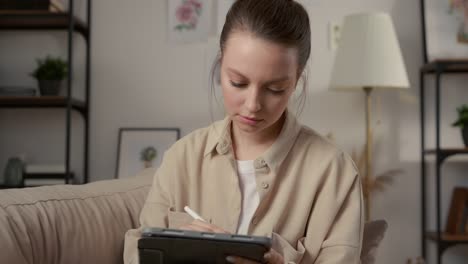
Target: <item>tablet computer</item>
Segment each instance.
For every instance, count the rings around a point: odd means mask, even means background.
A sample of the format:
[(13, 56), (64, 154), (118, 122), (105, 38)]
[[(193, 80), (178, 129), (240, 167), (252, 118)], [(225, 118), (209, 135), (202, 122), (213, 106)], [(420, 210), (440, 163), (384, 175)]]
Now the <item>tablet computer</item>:
[(264, 262), (263, 255), (271, 249), (271, 239), (268, 237), (252, 236), (191, 231), (163, 228), (145, 228), (138, 242), (140, 264), (179, 263), (227, 263), (226, 256), (238, 256), (253, 260), (262, 263)]

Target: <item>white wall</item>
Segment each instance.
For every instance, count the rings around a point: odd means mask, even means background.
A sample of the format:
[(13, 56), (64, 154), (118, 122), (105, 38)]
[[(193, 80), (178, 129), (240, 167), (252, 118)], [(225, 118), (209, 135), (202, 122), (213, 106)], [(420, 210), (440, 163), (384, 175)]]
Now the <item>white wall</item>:
[[(180, 127), (183, 135), (210, 123), (209, 104), (208, 68), (211, 62), (210, 55), (216, 47), (216, 36), (206, 42), (182, 45), (169, 44), (166, 38), (167, 2), (159, 0), (128, 1), (124, 0), (93, 1), (93, 25), (90, 164), (91, 180), (99, 180), (113, 177), (115, 169), (118, 129), (122, 127)], [(327, 88), (334, 54), (328, 48), (327, 31), (328, 21), (341, 21), (343, 16), (349, 13), (374, 10), (388, 12), (392, 15), (400, 41), (412, 86), (409, 90), (401, 92), (389, 91), (376, 91), (375, 96), (375, 122), (380, 121), (376, 128), (375, 171), (379, 173), (392, 168), (401, 168), (406, 171), (386, 193), (375, 196), (372, 214), (373, 218), (385, 218), (389, 223), (390, 227), (379, 253), (379, 263), (405, 263), (406, 259), (420, 255), (420, 215), (419, 112), (418, 69), (422, 62), (419, 1), (397, 0), (303, 0), (310, 14), (312, 29), (312, 58), (309, 68), (309, 100), (300, 120), (322, 133), (333, 132), (338, 144), (350, 152), (364, 143), (364, 105), (363, 94), (329, 92)], [(30, 160), (39, 162), (62, 161), (61, 131), (62, 123), (56, 121), (63, 113), (51, 110), (0, 110), (0, 169), (8, 157), (19, 152), (26, 152)], [(24, 75), (34, 68), (33, 57), (63, 49), (65, 43), (59, 33), (36, 33), (0, 32), (0, 62), (0, 80), (2, 84), (32, 84), (33, 80)], [(459, 132), (448, 125), (455, 117), (454, 107), (468, 99), (467, 92), (457, 88), (467, 80), (463, 77), (456, 77), (447, 82), (452, 87), (444, 90), (443, 117), (443, 145), (457, 146), (461, 144)], [(443, 169), (449, 175), (443, 186), (443, 210), (447, 210), (451, 189), (454, 185), (467, 184), (460, 174), (468, 169), (466, 164), (454, 162)], [(451, 263), (464, 263), (462, 250), (449, 250), (443, 259)], [(80, 147), (80, 119), (76, 114), (74, 146)], [(79, 171), (80, 159), (76, 156), (73, 160), (74, 168)], [(78, 54), (83, 54), (83, 45), (78, 38)], [(38, 123), (47, 124), (46, 128), (37, 131)], [(429, 124), (433, 128), (433, 119), (428, 114)], [(82, 80), (82, 72), (75, 82)], [(45, 156), (37, 148), (45, 150)], [(433, 184), (427, 189), (434, 190)]]

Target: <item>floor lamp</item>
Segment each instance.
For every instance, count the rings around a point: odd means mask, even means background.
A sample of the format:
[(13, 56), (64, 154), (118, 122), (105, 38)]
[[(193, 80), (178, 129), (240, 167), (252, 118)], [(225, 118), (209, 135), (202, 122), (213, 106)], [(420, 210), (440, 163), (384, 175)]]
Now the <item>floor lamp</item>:
[(390, 15), (383, 13), (363, 13), (359, 14), (355, 14), (345, 17), (340, 42), (337, 51), (332, 71), (330, 86), (332, 90), (353, 91), (364, 91), (366, 98), (365, 102), (366, 124), (366, 171), (359, 173), (363, 174), (364, 196), (366, 220), (370, 220), (370, 206), (371, 186), (373, 181), (372, 164), (372, 144), (371, 107), (372, 99), (371, 94), (374, 89), (389, 88), (408, 88), (409, 84), (407, 75), (400, 48), (393, 24)]

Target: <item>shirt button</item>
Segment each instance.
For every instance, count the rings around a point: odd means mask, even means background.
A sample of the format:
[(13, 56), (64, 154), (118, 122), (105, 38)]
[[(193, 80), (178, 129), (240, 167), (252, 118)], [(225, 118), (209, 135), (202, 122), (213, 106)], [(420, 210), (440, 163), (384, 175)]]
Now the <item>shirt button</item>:
[(268, 189), (269, 185), (267, 182), (263, 182), (262, 184), (262, 188), (264, 189)]
[(257, 159), (256, 161), (255, 159), (254, 166), (257, 169), (261, 169), (259, 168), (265, 167), (266, 163), (267, 162), (263, 159)]

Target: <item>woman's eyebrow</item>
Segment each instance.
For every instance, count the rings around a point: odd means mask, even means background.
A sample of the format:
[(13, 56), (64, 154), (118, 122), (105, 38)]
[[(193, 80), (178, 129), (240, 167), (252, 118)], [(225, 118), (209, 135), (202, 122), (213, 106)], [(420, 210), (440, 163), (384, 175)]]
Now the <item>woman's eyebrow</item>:
[(227, 68), (228, 71), (237, 75), (238, 75), (243, 78), (246, 78), (243, 74), (236, 70), (231, 68)]
[[(285, 76), (283, 77), (275, 78), (275, 79), (268, 81), (264, 84), (270, 84), (280, 82), (286, 81), (290, 79), (289, 76)], [(228, 71), (237, 75), (238, 75), (243, 78), (248, 79), (243, 74), (236, 70), (231, 68), (227, 68)]]
[(283, 77), (277, 78), (270, 81), (266, 82), (266, 84), (271, 84), (275, 83), (282, 82), (286, 81), (290, 79), (289, 76), (285, 76)]

